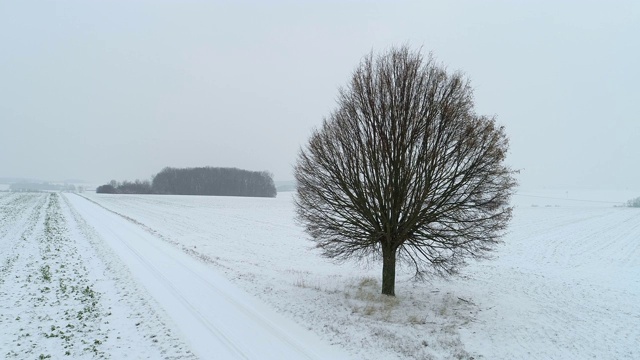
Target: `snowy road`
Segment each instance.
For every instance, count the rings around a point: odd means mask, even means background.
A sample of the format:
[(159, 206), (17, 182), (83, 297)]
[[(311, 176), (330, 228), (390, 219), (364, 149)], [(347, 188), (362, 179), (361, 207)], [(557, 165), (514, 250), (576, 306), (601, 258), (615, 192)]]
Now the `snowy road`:
[(275, 199), (219, 197), (122, 195), (34, 193), (0, 193), (0, 359), (60, 358), (163, 359), (281, 359), (344, 358), (345, 351), (354, 359), (381, 360), (416, 358), (425, 359), (587, 359), (640, 359), (640, 212), (636, 209), (564, 204), (539, 208), (526, 203), (517, 207), (510, 231), (494, 260), (470, 264), (454, 281), (431, 280), (428, 284), (411, 282), (406, 273), (398, 280), (399, 297), (390, 298), (379, 295), (379, 268), (364, 269), (357, 263), (328, 263), (305, 240), (301, 230), (294, 222), (292, 197), (284, 194)]
[[(406, 271), (399, 273), (398, 296), (391, 300), (379, 296), (379, 267), (364, 268), (354, 263), (331, 264), (309, 245), (301, 228), (294, 221), (295, 211), (291, 194), (279, 194), (276, 199), (184, 196), (84, 194), (90, 199), (113, 211), (130, 218), (168, 243), (209, 261), (211, 266), (243, 289), (333, 344), (338, 344), (358, 359), (380, 360), (416, 358), (433, 359), (588, 359), (640, 359), (640, 241), (640, 212), (636, 209), (618, 208), (597, 201), (632, 198), (632, 194), (588, 192), (569, 196), (597, 200), (593, 203), (567, 201), (555, 203), (557, 196), (540, 192), (541, 197), (523, 197), (518, 205), (509, 233), (491, 261), (472, 262), (451, 281), (432, 279), (427, 283), (413, 283)], [(542, 200), (549, 205), (532, 206), (532, 201)]]
[(161, 240), (138, 225), (79, 196), (69, 195), (69, 202), (109, 245), (127, 266), (138, 282), (142, 284), (175, 323), (175, 329), (191, 347), (192, 351), (201, 358), (232, 359), (336, 359), (345, 357), (332, 347), (323, 343), (307, 330), (279, 315), (241, 291), (211, 268), (187, 255), (179, 249)]

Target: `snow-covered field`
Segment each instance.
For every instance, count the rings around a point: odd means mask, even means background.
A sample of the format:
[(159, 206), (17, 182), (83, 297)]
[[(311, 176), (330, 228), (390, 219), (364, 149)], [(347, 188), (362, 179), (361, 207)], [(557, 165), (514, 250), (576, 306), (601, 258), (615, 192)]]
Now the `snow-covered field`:
[(175, 358), (195, 358), (183, 340), (175, 336), (162, 311), (153, 305), (154, 301), (134, 280), (110, 249), (61, 194), (37, 193), (0, 193), (0, 357), (7, 359), (77, 358), (82, 359), (105, 358)]
[[(329, 358), (348, 354), (354, 359), (468, 359), (585, 359), (640, 359), (640, 209), (618, 208), (605, 201), (623, 202), (636, 194), (559, 192), (525, 192), (514, 198), (517, 206), (509, 234), (493, 260), (469, 264), (458, 278), (417, 283), (401, 273), (394, 298), (379, 296), (379, 264), (332, 263), (318, 254), (294, 220), (291, 193), (282, 193), (275, 199), (180, 196), (140, 196), (84, 194), (0, 194), (0, 356), (12, 358), (62, 357), (68, 350), (73, 358), (92, 358), (95, 354), (107, 358), (224, 358), (223, 353), (211, 354), (206, 341), (229, 333), (226, 344), (240, 347), (234, 358), (262, 358), (245, 348), (263, 346), (290, 351), (291, 346), (312, 357)], [(218, 298), (232, 299), (229, 311), (241, 310), (216, 326), (215, 319), (225, 317), (210, 308), (227, 305)], [(254, 334), (241, 329), (251, 323), (267, 332)], [(580, 198), (606, 202), (579, 202)], [(162, 265), (142, 266), (157, 260)], [(238, 322), (226, 329), (224, 323)]]

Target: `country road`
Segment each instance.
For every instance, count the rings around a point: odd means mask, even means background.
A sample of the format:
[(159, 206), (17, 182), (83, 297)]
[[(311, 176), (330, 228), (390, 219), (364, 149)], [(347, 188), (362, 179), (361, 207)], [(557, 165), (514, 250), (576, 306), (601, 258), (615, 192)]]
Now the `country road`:
[(185, 341), (196, 355), (203, 359), (337, 359), (346, 357), (297, 324), (281, 316), (239, 289), (211, 268), (164, 241), (139, 225), (80, 196), (68, 195), (67, 199), (71, 205), (109, 246), (128, 268), (135, 278), (168, 315), (175, 325), (174, 329)]
[(506, 241), (493, 260), (469, 264), (461, 275), (450, 281), (433, 279), (426, 283), (414, 282), (405, 271), (398, 283), (399, 296), (392, 298), (380, 295), (379, 268), (362, 268), (362, 264), (327, 262), (305, 239), (302, 229), (295, 224), (292, 194), (283, 194), (274, 199), (223, 197), (0, 192), (0, 359), (162, 359), (169, 360), (226, 359), (336, 359), (347, 358), (373, 360), (432, 359), (543, 359), (556, 358), (639, 359), (640, 327), (640, 213), (637, 209), (595, 205), (547, 207), (518, 206)]

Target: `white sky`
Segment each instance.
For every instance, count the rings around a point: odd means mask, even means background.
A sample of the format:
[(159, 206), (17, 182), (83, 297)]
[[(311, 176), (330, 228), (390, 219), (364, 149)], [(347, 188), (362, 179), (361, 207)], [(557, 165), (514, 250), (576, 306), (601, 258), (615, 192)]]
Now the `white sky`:
[(452, 70), (463, 70), (473, 82), (478, 113), (497, 116), (511, 138), (510, 164), (522, 170), (520, 177), (522, 187), (584, 187), (640, 189), (640, 119), (637, 108), (640, 101), (640, 2), (634, 1), (311, 1), (96, 1), (0, 1), (0, 177), (28, 177), (52, 180), (75, 178), (101, 183), (111, 180), (147, 179), (166, 166), (228, 166), (273, 172), (277, 180), (290, 180), (298, 149), (334, 106), (338, 87), (346, 83), (360, 59), (371, 50), (384, 50), (392, 45), (407, 44), (430, 51)]

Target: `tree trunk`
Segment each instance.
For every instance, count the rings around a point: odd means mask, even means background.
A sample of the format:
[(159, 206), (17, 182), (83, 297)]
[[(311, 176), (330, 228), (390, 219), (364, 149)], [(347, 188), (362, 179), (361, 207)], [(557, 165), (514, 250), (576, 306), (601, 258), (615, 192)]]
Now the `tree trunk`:
[(396, 259), (396, 249), (389, 247), (384, 247), (384, 245), (382, 249), (383, 255), (382, 284), (382, 294), (391, 296), (395, 296), (395, 281)]

